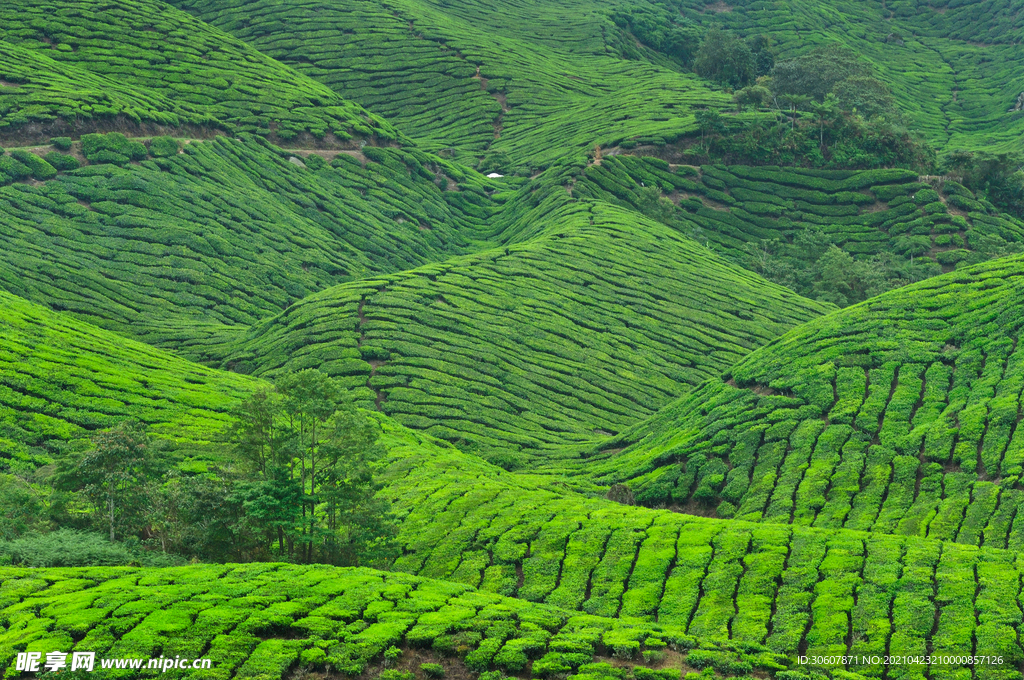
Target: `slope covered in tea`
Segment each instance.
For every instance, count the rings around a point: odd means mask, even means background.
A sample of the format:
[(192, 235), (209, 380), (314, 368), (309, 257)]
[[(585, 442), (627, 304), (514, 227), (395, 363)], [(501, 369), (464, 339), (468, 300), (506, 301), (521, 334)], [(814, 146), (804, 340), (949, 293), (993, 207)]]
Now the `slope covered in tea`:
[(30, 449), (58, 441), (78, 439), (129, 418), (144, 422), (157, 437), (185, 442), (207, 442), (229, 423), (228, 411), (262, 384), (258, 380), (193, 364), (169, 353), (123, 337), (0, 291), (0, 461), (6, 471), (12, 458), (29, 460)]
[[(182, 153), (129, 163), (126, 155), (105, 149), (117, 136), (85, 138), (86, 152), (97, 164), (65, 172), (42, 184), (24, 181), (0, 188), (0, 284), (13, 293), (160, 344), (187, 347), (208, 334), (230, 333), (276, 313), (309, 294), (344, 281), (403, 270), (466, 251), (484, 227), (491, 203), (484, 191), (487, 180), (420, 152), (367, 147), (363, 155), (337, 154), (329, 165), (319, 156), (291, 155), (254, 138), (243, 141), (225, 139), (185, 145)], [(119, 143), (146, 158), (157, 148), (121, 138)], [(452, 177), (464, 183), (461, 192)], [(0, 162), (18, 160), (5, 155)]]
[(1023, 523), (1021, 482), (1023, 458), (1019, 425), (1024, 372), (1018, 339), (1024, 314), (1024, 259), (1016, 256), (976, 266), (900, 289), (810, 322), (752, 353), (720, 378), (710, 380), (651, 420), (592, 453), (581, 465), (592, 478), (606, 482), (627, 480), (645, 502), (701, 506), (726, 516), (835, 529), (839, 527), (935, 538), (975, 545), (1013, 546), (1014, 526)]
[(191, 126), (235, 132), (252, 132), (285, 141), (294, 139), (339, 145), (355, 137), (398, 138), (394, 128), (358, 105), (344, 100), (326, 87), (283, 66), (244, 43), (158, 0), (134, 0), (113, 5), (95, 0), (78, 0), (70, 3), (51, 0), (19, 0), (0, 7), (0, 110), (0, 141), (10, 138), (37, 141), (66, 132), (77, 134), (118, 127)]
[[(640, 649), (661, 654), (670, 646), (674, 657), (701, 667), (714, 665), (726, 677), (786, 668), (793, 662), (753, 644), (739, 649), (722, 641), (693, 638), (675, 626), (588, 616), (475, 590), (469, 586), (374, 570), (286, 564), (202, 565), (160, 569), (101, 567), (73, 569), (17, 569), (0, 566), (0, 614), (9, 625), (0, 631), (0, 666), (12, 664), (16, 650), (51, 652), (81, 647), (96, 653), (95, 673), (110, 677), (139, 677), (139, 671), (102, 670), (100, 659), (208, 659), (212, 664), (198, 670), (161, 669), (165, 677), (218, 679), (243, 678), (275, 679), (288, 676), (293, 669), (325, 665), (350, 676), (376, 677), (383, 669), (397, 665), (404, 677), (437, 677), (438, 671), (464, 676), (493, 669), (512, 674), (548, 675), (578, 672), (580, 678), (610, 680), (680, 680), (680, 669), (641, 659)], [(429, 675), (414, 660), (440, 661)], [(609, 663), (611, 650), (618, 650), (614, 666)], [(465, 660), (448, 658), (458, 649)]]
[[(952, 678), (969, 671), (981, 678), (999, 678), (1024, 657), (1016, 632), (1022, 622), (1020, 584), (1024, 568), (1017, 553), (1024, 540), (1024, 520), (1015, 521), (1008, 550), (975, 547), (916, 537), (713, 519), (624, 505), (568, 492), (561, 480), (506, 473), (477, 459), (384, 422), (390, 465), (383, 495), (390, 499), (403, 521), (399, 538), (404, 548), (395, 569), (472, 585), (481, 590), (627, 621), (645, 621), (678, 627), (699, 638), (729, 638), (737, 644), (763, 644), (779, 654), (835, 657), (823, 666), (831, 671), (847, 668), (871, 677)], [(947, 664), (941, 656), (1000, 655), (1003, 661)], [(896, 666), (882, 666), (884, 655), (934, 656), (932, 663), (910, 659)]]
[(326, 84), (343, 96), (387, 117), (407, 135), (431, 150), (447, 149), (474, 157), (489, 151), (506, 170), (544, 168), (570, 154), (577, 159), (596, 145), (610, 146), (625, 138), (671, 139), (696, 130), (694, 110), (703, 107), (727, 108), (730, 98), (694, 76), (650, 63), (623, 59), (617, 51), (618, 29), (607, 16), (607, 6), (587, 0), (564, 3), (525, 3), (502, 8), (474, 0), (438, 5), (418, 0), (403, 0), (385, 7), (362, 1), (314, 7), (295, 1), (230, 0), (204, 1), (179, 0), (176, 5), (254, 45), (269, 55)]
[(308, 297), (239, 339), (229, 361), (252, 365), (258, 374), (272, 376), (281, 371), (315, 367), (341, 377), (369, 407), (374, 405), (405, 424), (453, 441), (463, 440), (492, 449), (535, 449), (594, 440), (599, 434), (618, 432), (792, 326), (827, 311), (830, 306), (809, 301), (723, 260), (666, 226), (601, 202), (573, 202), (557, 190), (514, 223), (531, 225), (531, 234), (506, 234), (510, 245), (388, 276), (379, 276), (337, 286)]

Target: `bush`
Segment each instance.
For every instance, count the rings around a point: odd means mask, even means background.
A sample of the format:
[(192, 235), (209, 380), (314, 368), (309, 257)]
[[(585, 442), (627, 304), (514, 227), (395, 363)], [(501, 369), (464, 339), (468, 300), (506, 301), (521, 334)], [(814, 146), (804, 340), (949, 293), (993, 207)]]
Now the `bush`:
[(378, 677), (379, 680), (415, 680), (415, 673), (408, 671), (400, 671), (396, 669), (386, 669), (381, 672)]
[(57, 151), (51, 151), (46, 155), (45, 160), (58, 171), (68, 171), (77, 169), (81, 166), (79, 162), (73, 155), (64, 154)]
[(178, 142), (174, 139), (168, 136), (162, 136), (160, 137), (154, 137), (149, 144), (149, 153), (156, 158), (173, 156), (178, 154), (180, 149)]
[(0, 564), (31, 567), (125, 566), (140, 563), (146, 566), (166, 566), (173, 563), (173, 559), (161, 553), (149, 553), (123, 543), (112, 543), (100, 534), (81, 532), (69, 529), (62, 529), (45, 534), (30, 534), (14, 540), (0, 543)]
[(51, 179), (56, 176), (57, 172), (55, 168), (42, 158), (29, 152), (22, 150), (15, 150), (11, 152), (12, 157), (30, 169), (33, 178), (43, 181)]
[(69, 150), (73, 143), (72, 139), (69, 137), (59, 137), (51, 139), (51, 144), (58, 149), (65, 151)]
[(441, 664), (435, 663), (424, 663), (420, 665), (420, 669), (426, 677), (435, 678), (442, 678), (444, 675), (444, 670)]

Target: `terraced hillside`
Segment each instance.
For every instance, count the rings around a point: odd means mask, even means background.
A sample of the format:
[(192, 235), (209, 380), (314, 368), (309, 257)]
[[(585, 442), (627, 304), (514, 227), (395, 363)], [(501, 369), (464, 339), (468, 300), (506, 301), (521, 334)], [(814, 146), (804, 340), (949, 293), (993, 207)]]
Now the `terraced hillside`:
[(570, 201), (559, 191), (541, 202), (525, 221), (536, 231), (507, 246), (388, 276), (368, 278), (311, 295), (239, 339), (229, 362), (252, 365), (260, 376), (313, 366), (343, 378), (368, 406), (375, 406), (406, 424), (454, 441), (464, 440), (491, 449), (538, 449), (593, 440), (601, 433), (618, 432), (792, 326), (827, 311), (830, 307), (804, 299), (718, 258), (670, 228), (605, 203)]
[(677, 210), (659, 216), (662, 220), (726, 256), (739, 261), (751, 260), (751, 246), (777, 240), (777, 256), (805, 257), (804, 250), (793, 243), (799, 235), (820, 231), (828, 242), (857, 257), (865, 258), (887, 252), (904, 257), (928, 258), (947, 270), (972, 258), (972, 251), (987, 238), (1013, 243), (1024, 243), (1024, 222), (1001, 213), (957, 183), (939, 178), (921, 178), (911, 170), (889, 169), (858, 171), (833, 171), (790, 168), (710, 165), (699, 168), (672, 165), (659, 158), (605, 157), (600, 165), (591, 165), (573, 186), (573, 195), (601, 198), (638, 210), (649, 209), (645, 189), (654, 189), (673, 203)]
[[(700, 639), (728, 637), (738, 644), (765, 644), (777, 654), (854, 657), (831, 665), (831, 671), (844, 666), (870, 677), (953, 678), (969, 673), (980, 678), (1017, 678), (1024, 654), (1017, 635), (1022, 619), (1024, 565), (1017, 554), (1024, 538), (1024, 521), (1015, 521), (1009, 551), (882, 533), (718, 520), (625, 505), (569, 493), (558, 480), (504, 473), (477, 459), (385, 422), (391, 461), (385, 493), (402, 518), (404, 553), (394, 568), (423, 576), (470, 584), (479, 589), (625, 621), (641, 620), (681, 628)], [(906, 663), (886, 667), (874, 660), (886, 655), (1001, 656), (1004, 664), (961, 665)]]
[[(455, 147), (477, 155), (486, 150), (509, 153), (515, 162), (534, 166), (548, 164), (553, 140), (576, 147), (608, 146), (628, 137), (674, 139), (695, 129), (689, 110), (694, 105), (726, 103), (712, 95), (697, 95), (699, 84), (659, 63), (622, 59), (622, 42), (636, 43), (640, 55), (649, 53), (634, 35), (624, 35), (609, 17), (616, 9), (644, 10), (705, 28), (719, 24), (744, 36), (766, 34), (779, 46), (779, 58), (789, 58), (832, 40), (848, 45), (875, 66), (914, 125), (942, 149), (981, 148), (1006, 151), (1020, 149), (1022, 118), (1017, 99), (1024, 90), (1024, 77), (1007, 65), (1021, 62), (1020, 21), (1011, 3), (990, 0), (924, 5), (914, 2), (810, 3), (795, 9), (787, 2), (683, 0), (664, 10), (642, 3), (599, 4), (584, 0), (567, 4), (529, 3), (499, 12), (489, 3), (467, 0), (436, 5), (416, 0), (403, 0), (385, 9), (359, 2), (313, 9), (300, 2), (279, 3), (262, 0), (175, 1), (179, 5), (394, 121), (411, 136), (435, 148)], [(444, 102), (444, 115), (439, 116), (432, 102)]]
[(570, 153), (577, 159), (596, 145), (609, 146), (634, 135), (647, 140), (671, 138), (695, 131), (694, 108), (729, 106), (730, 98), (693, 76), (660, 66), (620, 58), (614, 46), (619, 32), (607, 16), (608, 5), (585, 0), (568, 3), (530, 3), (499, 9), (490, 3), (467, 0), (441, 6), (418, 0), (403, 0), (384, 6), (360, 1), (312, 7), (304, 3), (255, 0), (178, 1), (174, 4), (219, 27), (385, 117), (430, 151), (446, 149), (469, 156), (508, 154), (509, 168), (544, 168)]
[(835, 529), (839, 527), (942, 539), (965, 544), (1016, 548), (1024, 524), (1020, 414), (1024, 376), (1018, 344), (1024, 300), (1024, 258), (1014, 257), (972, 267), (892, 292), (808, 323), (751, 354), (720, 378), (708, 381), (645, 425), (627, 433), (584, 462), (588, 473), (601, 482), (628, 481), (645, 502), (677, 504), (747, 519)]
[(134, 0), (113, 6), (98, 0), (59, 2), (52, 0), (17, 0), (0, 9), (0, 140), (42, 141), (52, 135), (122, 129), (197, 128), (207, 136), (217, 131), (250, 132), (285, 141), (296, 139), (309, 143), (343, 146), (355, 137), (397, 140), (397, 133), (390, 125), (353, 102), (347, 102), (326, 87), (279, 64), (244, 43), (158, 0)]
[[(214, 662), (204, 670), (162, 668), (166, 678), (281, 678), (293, 668), (324, 664), (350, 675), (391, 666), (404, 677), (435, 677), (448, 671), (457, 677), (494, 668), (508, 673), (563, 674), (578, 669), (577, 677), (613, 680), (679, 680), (679, 666), (654, 669), (665, 662), (640, 659), (640, 649), (665, 657), (668, 646), (675, 661), (721, 670), (724, 677), (786, 668), (790, 661), (756, 646), (737, 647), (685, 635), (678, 627), (579, 615), (552, 607), (480, 592), (468, 586), (373, 570), (275, 564), (193, 566), (163, 569), (104, 568), (35, 570), (0, 568), (0, 613), (8, 627), (0, 632), (0, 666), (11, 666), (16, 650), (49, 652), (74, 647), (96, 652), (95, 673), (110, 677), (140, 677), (140, 672), (101, 670), (102, 659), (204, 658)], [(465, 662), (445, 658), (458, 647), (465, 656)]]
[(924, 4), (913, 0), (892, 0), (831, 4), (811, 2), (794, 7), (790, 3), (735, 0), (720, 5), (704, 0), (685, 0), (677, 5), (684, 16), (700, 24), (713, 22), (743, 34), (761, 33), (771, 26), (771, 37), (777, 42), (781, 58), (791, 57), (833, 40), (847, 45), (873, 64), (893, 92), (898, 106), (912, 118), (914, 125), (943, 149), (969, 148), (1002, 151), (1020, 150), (1024, 119), (1017, 101), (1024, 88), (1024, 75), (1012, 67), (1024, 58), (1019, 38), (1024, 27), (1017, 4), (1003, 0), (938, 1)]
[(47, 461), (32, 459), (47, 443), (77, 439), (131, 417), (147, 424), (153, 433), (163, 438), (188, 442), (205, 442), (228, 424), (228, 411), (262, 384), (258, 380), (189, 363), (172, 354), (120, 336), (0, 291), (0, 463), (6, 471), (13, 460), (33, 460), (37, 465)]
[[(153, 141), (148, 149), (137, 141), (111, 135), (88, 137), (71, 148), (72, 155), (49, 150), (74, 165), (93, 157), (94, 164), (60, 173), (40, 158), (51, 146), (0, 156), (0, 171), (14, 167), (48, 181), (31, 183), (31, 178), (0, 188), (0, 285), (18, 295), (68, 311), (97, 324), (180, 349), (228, 334), (276, 313), (309, 294), (340, 282), (403, 270), (467, 251), (473, 238), (481, 235), (493, 203), (486, 194), (488, 180), (417, 151), (367, 147), (364, 153), (335, 155), (329, 165), (319, 156), (294, 156), (253, 138), (186, 144), (182, 153), (161, 157)], [(45, 166), (46, 175), (21, 163), (18, 158)], [(128, 155), (149, 160), (132, 164)]]

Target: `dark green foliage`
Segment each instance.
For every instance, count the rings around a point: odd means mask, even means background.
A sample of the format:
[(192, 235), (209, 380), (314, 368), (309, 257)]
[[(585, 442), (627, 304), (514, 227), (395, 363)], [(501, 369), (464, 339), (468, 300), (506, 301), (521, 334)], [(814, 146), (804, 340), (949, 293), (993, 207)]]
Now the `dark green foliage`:
[(173, 558), (138, 549), (137, 543), (130, 548), (126, 544), (110, 542), (100, 534), (86, 533), (63, 529), (51, 533), (43, 534), (30, 534), (18, 539), (0, 542), (0, 564), (37, 568), (68, 567), (126, 566), (130, 564), (161, 567), (175, 564)]
[(52, 145), (57, 149), (64, 151), (70, 150), (74, 141), (69, 137), (57, 137), (50, 140)]
[(693, 68), (698, 75), (721, 84), (736, 88), (748, 85), (757, 75), (758, 65), (749, 45), (736, 36), (717, 28), (712, 28), (705, 36), (694, 59)]
[(671, 226), (758, 273), (801, 294), (844, 306), (958, 266), (1018, 252), (1024, 243), (1024, 223), (1008, 215), (994, 214), (978, 203), (963, 215), (953, 204), (954, 198), (974, 195), (954, 182), (936, 183), (942, 194), (918, 180), (914, 171), (891, 169), (857, 172), (709, 165), (700, 167), (699, 174), (684, 176), (662, 159), (619, 157), (589, 168), (573, 192), (628, 205)]
[[(701, 47), (702, 31), (696, 24), (685, 20), (677, 21), (678, 16), (657, 6), (649, 7), (633, 7), (626, 9), (619, 9), (611, 13), (612, 21), (630, 34), (643, 45), (663, 54), (684, 68), (691, 68), (695, 57)], [(619, 48), (626, 57), (640, 58), (644, 54), (636, 51), (635, 42), (629, 40), (628, 35), (620, 42)]]

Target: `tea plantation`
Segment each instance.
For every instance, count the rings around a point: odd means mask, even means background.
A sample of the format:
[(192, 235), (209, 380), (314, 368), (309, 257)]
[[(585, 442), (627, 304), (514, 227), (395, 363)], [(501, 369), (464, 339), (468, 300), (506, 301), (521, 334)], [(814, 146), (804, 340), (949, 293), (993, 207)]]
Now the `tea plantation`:
[[(11, 0), (0, 4), (0, 659), (4, 679), (38, 677), (16, 668), (19, 653), (93, 651), (100, 659), (209, 657), (211, 669), (172, 669), (170, 677), (234, 680), (1024, 680), (1024, 351), (1018, 344), (1024, 317), (1024, 90), (1021, 0), (808, 0), (537, 0), (495, 3), (478, 0)], [(786, 61), (830, 45), (835, 61), (803, 72)], [(814, 97), (782, 88), (789, 66), (803, 90), (850, 67)], [(153, 678), (153, 672), (98, 667), (95, 678)]]
[(809, 323), (749, 355), (720, 378), (708, 381), (645, 425), (627, 433), (608, 449), (629, 446), (622, 452), (594, 451), (583, 466), (596, 481), (628, 479), (645, 503), (691, 503), (717, 509), (718, 515), (833, 529), (841, 527), (940, 539), (959, 543), (1019, 549), (1024, 525), (1021, 489), (1020, 399), (1024, 379), (1017, 342), (1022, 312), (1022, 258), (1014, 257), (972, 267), (889, 293)]
[(960, 677), (966, 666), (907, 664), (889, 668), (859, 659), (887, 653), (919, 655), (1002, 655), (1006, 666), (978, 664), (972, 670), (980, 677), (1016, 677), (1024, 654), (1016, 633), (1022, 621), (1021, 581), (1024, 569), (1018, 555), (1024, 533), (1018, 525), (1007, 550), (881, 533), (720, 520), (623, 505), (567, 492), (562, 481), (507, 473), (385, 422), (391, 458), (386, 494), (402, 517), (404, 552), (394, 568), (425, 576), (470, 584), (478, 589), (598, 615), (676, 626), (699, 638), (728, 637), (738, 643), (764, 644), (777, 654), (858, 657), (848, 668), (873, 677)]
[(261, 376), (313, 366), (341, 378), (363, 401), (409, 425), (441, 437), (493, 449), (535, 449), (595, 440), (600, 433), (617, 433), (792, 326), (826, 312), (830, 307), (807, 300), (721, 260), (670, 228), (605, 203), (573, 203), (556, 195), (537, 206), (528, 220), (539, 233), (510, 245), (389, 276), (369, 278), (311, 295), (238, 340), (239, 351), (227, 355), (229, 363), (252, 365)]
[[(117, 134), (86, 136), (70, 150), (88, 166), (59, 173), (40, 156), (66, 158), (77, 168), (76, 156), (39, 148), (0, 156), (0, 171), (25, 178), (0, 190), (0, 284), (15, 294), (71, 312), (94, 323), (181, 348), (199, 335), (227, 333), (273, 315), (306, 295), (343, 281), (407, 269), (466, 251), (483, 226), (492, 204), (484, 191), (488, 180), (417, 151), (366, 148), (366, 155), (337, 154), (328, 164), (321, 156), (292, 155), (255, 138), (189, 143), (177, 154), (178, 142), (165, 137), (144, 144)], [(462, 182), (466, 191), (447, 191), (448, 183)], [(172, 144), (172, 156), (161, 151), (159, 142)], [(28, 183), (30, 172), (47, 182)]]
[(261, 384), (257, 380), (192, 364), (172, 354), (103, 330), (0, 291), (0, 456), (6, 468), (24, 460), (36, 465), (52, 462), (42, 447), (50, 443), (79, 439), (99, 428), (109, 427), (128, 417), (147, 423), (158, 436), (185, 442), (203, 442), (229, 424), (228, 411)]
[(796, 7), (789, 3), (736, 0), (721, 5), (705, 0), (685, 0), (677, 4), (685, 17), (698, 22), (713, 22), (742, 34), (763, 32), (768, 26), (779, 50), (779, 58), (788, 58), (821, 44), (837, 41), (850, 47), (875, 67), (892, 91), (898, 106), (910, 116), (915, 127), (944, 149), (985, 148), (1001, 151), (1020, 151), (1024, 119), (1016, 105), (1024, 86), (1024, 75), (1012, 67), (1024, 58), (1020, 42), (1021, 20), (1017, 4), (1009, 1), (978, 2), (895, 0), (832, 3), (808, 2)]
[(297, 138), (341, 144), (354, 137), (397, 140), (396, 130), (383, 120), (319, 84), (292, 71), (236, 39), (157, 0), (134, 0), (114, 6), (97, 0), (58, 2), (51, 0), (17, 0), (0, 9), (0, 140), (25, 138), (35, 142), (65, 131), (79, 134), (119, 126), (193, 127), (260, 134), (284, 141)]
[(544, 168), (570, 154), (577, 158), (596, 145), (611, 146), (626, 138), (669, 140), (696, 130), (693, 111), (699, 107), (727, 108), (730, 98), (693, 76), (646, 62), (621, 59), (616, 49), (618, 30), (606, 15), (607, 5), (589, 0), (569, 3), (529, 3), (502, 8), (475, 0), (439, 5), (418, 0), (404, 0), (384, 6), (360, 1), (332, 5), (254, 0), (177, 0), (174, 4), (219, 27), (385, 117), (426, 148), (476, 156), (486, 151), (506, 160), (508, 167)]
[(885, 252), (935, 262), (947, 271), (969, 258), (976, 244), (992, 237), (1011, 243), (1024, 243), (1024, 222), (996, 210), (954, 181), (922, 181), (914, 171), (898, 169), (839, 171), (740, 166), (673, 166), (661, 159), (615, 156), (586, 169), (584, 177), (573, 186), (573, 194), (609, 200), (640, 211), (646, 208), (644, 189), (654, 189), (677, 208), (660, 219), (732, 259), (749, 259), (750, 245), (778, 239), (780, 255), (804, 256), (794, 241), (802, 233), (821, 231), (828, 242), (861, 259)]
[[(590, 680), (679, 680), (679, 666), (657, 669), (641, 657), (640, 649), (665, 657), (667, 651), (693, 667), (718, 669), (723, 677), (742, 676), (755, 668), (762, 673), (784, 670), (792, 662), (757, 645), (737, 645), (686, 635), (680, 627), (636, 620), (601, 618), (487, 593), (465, 585), (372, 570), (266, 563), (242, 565), (215, 565), (160, 569), (100, 568), (33, 570), (0, 567), (0, 613), (5, 625), (0, 631), (0, 665), (10, 665), (17, 650), (49, 652), (85, 648), (96, 653), (96, 673), (106, 677), (146, 677), (147, 672), (100, 671), (100, 659), (168, 657), (207, 658), (214, 662), (209, 670), (170, 670), (164, 677), (278, 679), (294, 665), (326, 665), (348, 675), (397, 673), (387, 665), (409, 668), (402, 657), (417, 656), (443, 660), (458, 649), (465, 663), (443, 664), (456, 673), (496, 671), (517, 675), (531, 672), (538, 677), (559, 674)], [(392, 677), (414, 677), (407, 669)]]

